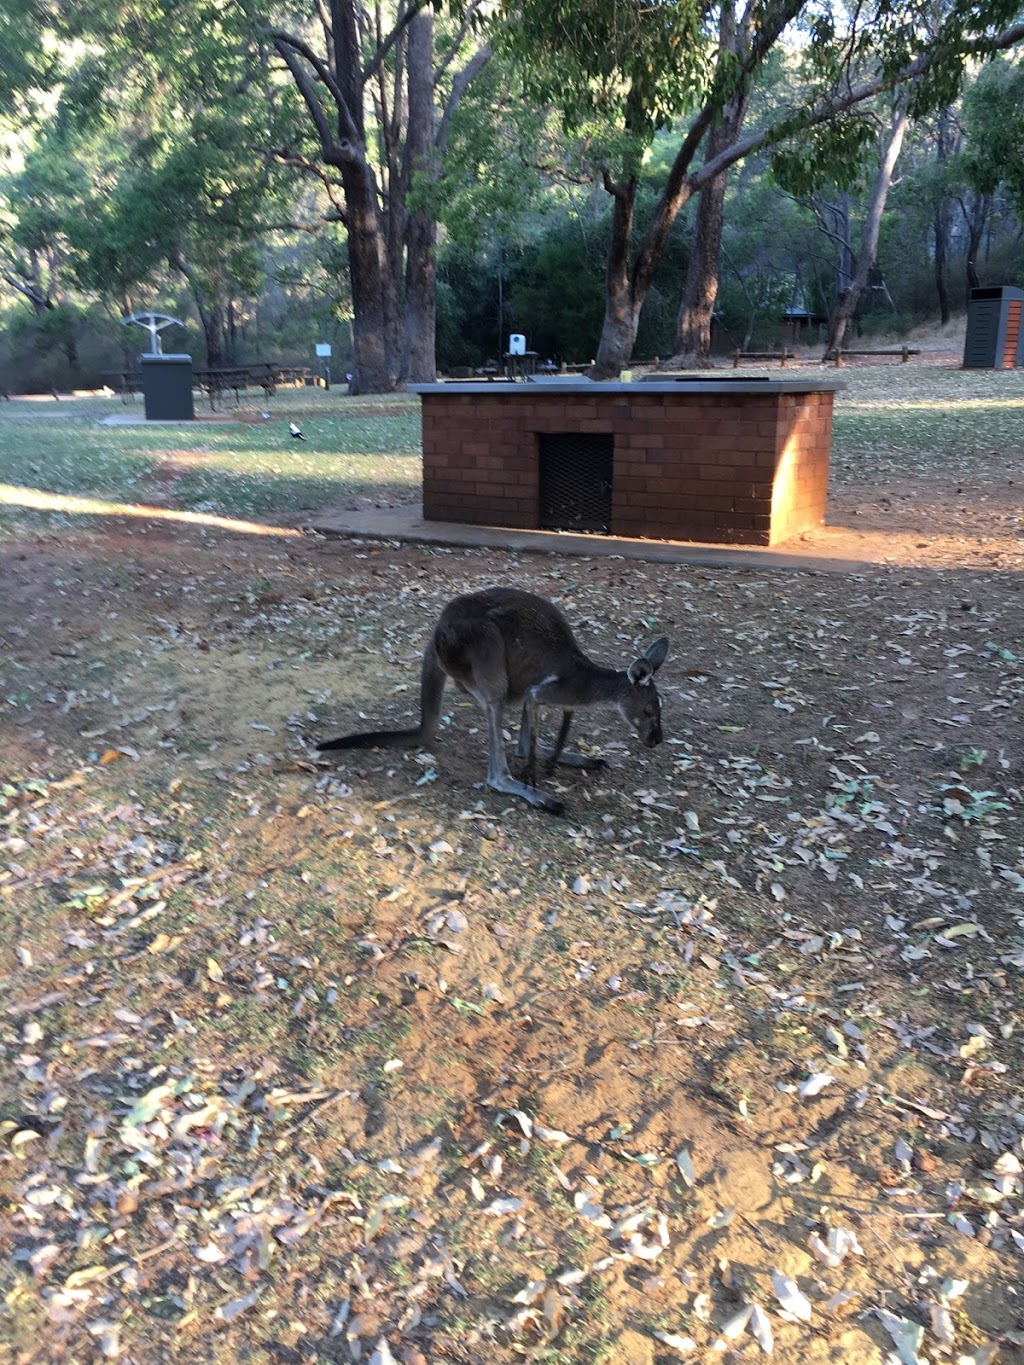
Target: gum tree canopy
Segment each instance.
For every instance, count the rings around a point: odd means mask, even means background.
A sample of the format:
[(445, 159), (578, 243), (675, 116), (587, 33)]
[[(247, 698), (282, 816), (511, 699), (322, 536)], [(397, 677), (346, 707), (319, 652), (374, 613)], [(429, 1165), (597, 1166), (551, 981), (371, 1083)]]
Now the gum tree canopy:
[[(865, 132), (857, 111), (876, 94), (906, 84), (911, 116), (947, 103), (956, 96), (967, 60), (989, 57), (1024, 40), (1018, 0), (913, 0), (894, 8), (890, 0), (871, 0), (855, 7), (797, 0), (506, 0), (501, 40), (518, 63), (527, 92), (560, 108), (566, 130), (590, 140), (593, 160), (613, 204), (613, 226), (607, 261), (605, 312), (593, 377), (611, 378), (629, 363), (642, 309), (678, 215), (690, 198), (729, 166), (762, 147), (792, 146), (811, 174), (817, 164), (861, 154)], [(798, 98), (766, 127), (742, 134), (693, 170), (694, 159), (725, 106), (752, 83), (770, 53), (784, 51), (798, 76)], [(641, 233), (635, 218), (640, 167), (656, 131), (676, 125), (684, 130), (666, 182)], [(719, 49), (723, 5), (730, 8), (729, 23), (736, 37), (724, 62)]]

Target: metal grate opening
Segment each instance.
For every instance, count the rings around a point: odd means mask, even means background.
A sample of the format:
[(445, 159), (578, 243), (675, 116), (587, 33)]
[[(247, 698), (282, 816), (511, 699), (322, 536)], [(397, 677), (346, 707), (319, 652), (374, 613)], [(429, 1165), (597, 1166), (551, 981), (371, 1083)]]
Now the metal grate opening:
[(614, 439), (611, 434), (554, 433), (539, 435), (539, 524), (542, 529), (609, 533), (611, 525)]

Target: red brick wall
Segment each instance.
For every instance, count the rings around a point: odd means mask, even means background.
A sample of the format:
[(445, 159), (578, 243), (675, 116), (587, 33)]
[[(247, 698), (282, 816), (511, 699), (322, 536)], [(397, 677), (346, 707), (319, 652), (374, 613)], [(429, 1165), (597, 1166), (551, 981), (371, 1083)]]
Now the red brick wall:
[(833, 393), (716, 393), (620, 391), (574, 392), (523, 385), (515, 393), (430, 391), (423, 393), (424, 518), (532, 529), (538, 526), (538, 433), (611, 433), (615, 439), (611, 533), (620, 536), (768, 545), (820, 524), (825, 514)]

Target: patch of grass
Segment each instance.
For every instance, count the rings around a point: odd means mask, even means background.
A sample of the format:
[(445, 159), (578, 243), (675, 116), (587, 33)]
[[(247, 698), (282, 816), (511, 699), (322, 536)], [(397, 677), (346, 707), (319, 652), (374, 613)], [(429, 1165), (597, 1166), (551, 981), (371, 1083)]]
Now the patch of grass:
[[(6, 404), (0, 416), (0, 486), (0, 536), (19, 529), (72, 529), (82, 518), (73, 510), (48, 511), (19, 504), (19, 490), (133, 504), (154, 502), (151, 475), (165, 466), (173, 478), (173, 503), (184, 510), (240, 517), (278, 515), (348, 501), (412, 502), (420, 495), (420, 421), (418, 401), (401, 395), (372, 403), (318, 390), (293, 394), (285, 391), (272, 401), (271, 421), (191, 422), (176, 427), (99, 425), (97, 416), (123, 413), (118, 400), (71, 400), (60, 405)], [(299, 420), (307, 440), (298, 443), (287, 436), (288, 421)]]

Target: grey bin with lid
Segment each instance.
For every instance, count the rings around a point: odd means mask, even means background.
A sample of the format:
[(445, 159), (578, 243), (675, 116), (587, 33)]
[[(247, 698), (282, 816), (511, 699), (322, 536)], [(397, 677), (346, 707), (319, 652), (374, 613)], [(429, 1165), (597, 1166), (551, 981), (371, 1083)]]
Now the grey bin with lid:
[(967, 324), (963, 364), (965, 368), (1011, 368), (1024, 366), (1024, 290), (1008, 286), (974, 288), (969, 296)]
[(167, 354), (151, 355), (143, 354), (141, 358), (141, 374), (146, 420), (194, 420), (192, 357), (187, 354)]
[(137, 325), (144, 328), (150, 335), (150, 350), (141, 356), (141, 373), (146, 421), (180, 421), (194, 419), (192, 359), (188, 354), (164, 354), (160, 342), (160, 331), (171, 325), (184, 327), (181, 321), (166, 314), (148, 311), (123, 318), (122, 325)]

